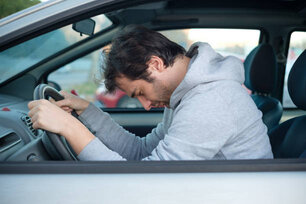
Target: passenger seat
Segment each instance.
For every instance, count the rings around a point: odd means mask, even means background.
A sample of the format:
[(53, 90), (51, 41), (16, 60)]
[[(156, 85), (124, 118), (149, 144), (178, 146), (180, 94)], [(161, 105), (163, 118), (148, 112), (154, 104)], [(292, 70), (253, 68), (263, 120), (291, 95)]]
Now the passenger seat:
[[(306, 158), (306, 115), (302, 115), (291, 119), (284, 122), (273, 129), (269, 134), (273, 153), (275, 158)], [(306, 111), (306, 49), (298, 58), (293, 65), (291, 69), (288, 77), (288, 81), (287, 85), (289, 94), (293, 102), (297, 107), (297, 108)]]
[(262, 116), (263, 121), (266, 125), (269, 131), (274, 127), (278, 125), (282, 115), (283, 110), (280, 101), (270, 96), (272, 92), (276, 85), (276, 79), (277, 65), (276, 58), (275, 54), (271, 45), (265, 43), (259, 45), (251, 51), (247, 57), (244, 62), (245, 72), (245, 86), (253, 92), (251, 96), (258, 108), (258, 109), (262, 111), (263, 117)]

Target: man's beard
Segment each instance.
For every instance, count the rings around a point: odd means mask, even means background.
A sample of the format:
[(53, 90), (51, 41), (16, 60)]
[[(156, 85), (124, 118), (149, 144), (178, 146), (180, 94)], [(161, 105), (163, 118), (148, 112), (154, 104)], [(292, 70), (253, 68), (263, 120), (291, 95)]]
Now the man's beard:
[(170, 102), (170, 98), (172, 93), (171, 89), (159, 80), (156, 80), (156, 78), (153, 82), (153, 87), (155, 92), (158, 93), (157, 98), (158, 96), (158, 100), (153, 102), (153, 106), (158, 107), (166, 106), (169, 107)]

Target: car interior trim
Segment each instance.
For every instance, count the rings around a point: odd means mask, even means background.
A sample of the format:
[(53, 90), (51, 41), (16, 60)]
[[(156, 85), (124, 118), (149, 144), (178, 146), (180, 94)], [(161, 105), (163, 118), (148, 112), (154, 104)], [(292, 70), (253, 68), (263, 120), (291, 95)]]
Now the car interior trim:
[(268, 159), (266, 160), (230, 160), (220, 161), (216, 160), (200, 161), (152, 161), (148, 162), (134, 161), (96, 161), (89, 162), (61, 161), (37, 162), (8, 162), (0, 164), (0, 173), (5, 174), (64, 174), (62, 173), (77, 174), (83, 173), (88, 174), (106, 173), (110, 174), (119, 173), (197, 173), (220, 172), (269, 172), (298, 171), (306, 171), (306, 159), (276, 159), (272, 160)]

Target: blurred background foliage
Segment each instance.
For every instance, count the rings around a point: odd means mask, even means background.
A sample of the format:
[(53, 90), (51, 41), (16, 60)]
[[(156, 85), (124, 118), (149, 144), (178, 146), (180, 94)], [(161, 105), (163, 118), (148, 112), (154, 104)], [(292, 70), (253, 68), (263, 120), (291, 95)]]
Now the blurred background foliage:
[(0, 19), (17, 12), (32, 6), (41, 2), (40, 0), (0, 0)]

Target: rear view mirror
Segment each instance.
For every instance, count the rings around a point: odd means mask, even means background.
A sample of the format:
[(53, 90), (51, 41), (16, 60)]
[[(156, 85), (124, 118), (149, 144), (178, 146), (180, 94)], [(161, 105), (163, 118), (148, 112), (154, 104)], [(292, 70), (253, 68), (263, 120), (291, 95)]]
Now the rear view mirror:
[(81, 37), (83, 35), (81, 34), (89, 35), (89, 36), (93, 35), (95, 27), (95, 21), (91, 19), (87, 19), (74, 23), (72, 27), (73, 29), (74, 30), (80, 33)]

